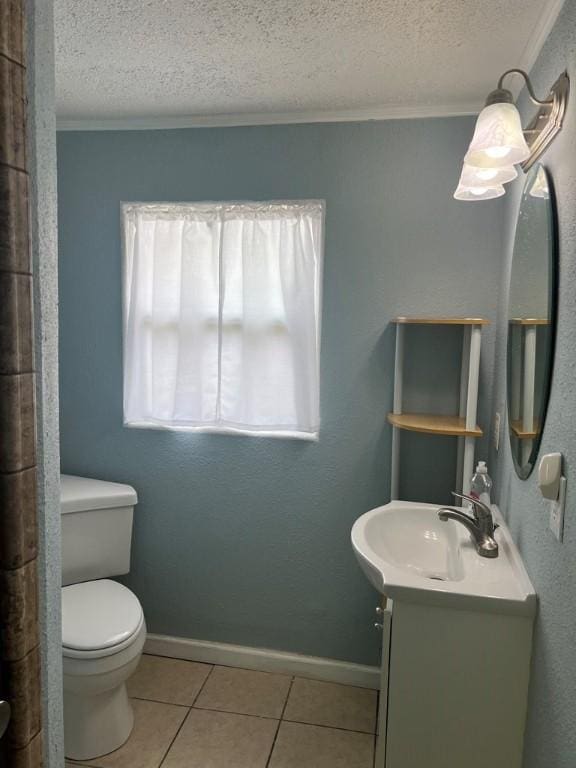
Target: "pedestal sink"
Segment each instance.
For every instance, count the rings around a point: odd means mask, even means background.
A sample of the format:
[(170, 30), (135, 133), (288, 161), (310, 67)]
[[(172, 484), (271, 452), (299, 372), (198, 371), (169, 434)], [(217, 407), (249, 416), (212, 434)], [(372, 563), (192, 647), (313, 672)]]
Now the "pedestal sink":
[(376, 763), (378, 768), (520, 768), (529, 676), (533, 621), (536, 609), (536, 595), (508, 529), (497, 508), (493, 506), (499, 555), (496, 559), (480, 558), (466, 528), (453, 521), (441, 522), (437, 514), (439, 505), (395, 501), (361, 515), (352, 528), (352, 545), (361, 568), (372, 585), (385, 597), (378, 609), (377, 625), (382, 632), (382, 670)]

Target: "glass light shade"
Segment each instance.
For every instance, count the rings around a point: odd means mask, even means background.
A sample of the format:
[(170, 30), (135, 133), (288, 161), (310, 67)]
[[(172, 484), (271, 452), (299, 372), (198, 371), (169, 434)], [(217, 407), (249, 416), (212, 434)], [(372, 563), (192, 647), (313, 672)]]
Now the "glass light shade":
[(530, 152), (523, 133), (519, 114), (517, 108), (511, 103), (495, 103), (484, 108), (478, 117), (473, 138), (465, 158), (465, 163), (474, 167), (489, 168), (501, 168), (523, 162), (529, 157)]
[(509, 182), (515, 179), (518, 175), (514, 166), (508, 166), (500, 168), (484, 168), (471, 166), (465, 163), (461, 175), (459, 185), (466, 187), (495, 187)]
[(454, 194), (454, 199), (465, 201), (475, 201), (492, 199), (497, 198), (505, 194), (504, 186), (500, 185), (489, 187), (465, 187), (459, 184)]
[(549, 199), (549, 188), (545, 173), (541, 165), (537, 173), (535, 180), (529, 191), (530, 196), (538, 198)]

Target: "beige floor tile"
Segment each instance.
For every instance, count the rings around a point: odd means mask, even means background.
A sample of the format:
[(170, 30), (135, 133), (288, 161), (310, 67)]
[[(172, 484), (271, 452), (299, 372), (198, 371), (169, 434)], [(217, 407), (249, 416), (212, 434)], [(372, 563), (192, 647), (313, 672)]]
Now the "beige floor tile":
[(291, 677), (284, 675), (217, 666), (213, 670), (195, 703), (195, 707), (265, 717), (280, 718), (290, 687)]
[(128, 680), (128, 691), (130, 696), (167, 703), (191, 706), (194, 702), (212, 667), (211, 665), (150, 655), (143, 655), (136, 673)]
[(329, 728), (282, 721), (269, 764), (269, 768), (372, 768), (373, 762), (374, 737), (369, 734), (351, 732)]
[(86, 761), (82, 765), (96, 766), (100, 768), (158, 768), (172, 741), (189, 710), (184, 707), (134, 699), (132, 703), (134, 707), (135, 723), (131, 736), (121, 748), (105, 756)]
[(371, 733), (375, 733), (376, 719), (377, 693), (373, 690), (332, 683), (296, 678), (292, 686), (283, 719), (299, 722), (327, 726)]
[(162, 768), (265, 768), (273, 744), (278, 722), (271, 719), (204, 710), (192, 709), (188, 717), (163, 763)]

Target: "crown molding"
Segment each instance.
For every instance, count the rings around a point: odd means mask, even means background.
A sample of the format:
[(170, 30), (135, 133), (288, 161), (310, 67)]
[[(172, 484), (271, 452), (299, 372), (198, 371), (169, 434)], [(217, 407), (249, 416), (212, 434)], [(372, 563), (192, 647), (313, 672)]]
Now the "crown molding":
[(479, 102), (461, 104), (431, 105), (410, 107), (398, 106), (354, 110), (240, 114), (139, 117), (113, 118), (100, 119), (82, 118), (78, 119), (62, 118), (57, 119), (57, 130), (62, 131), (150, 130), (189, 128), (203, 128), (323, 123), (360, 122), (405, 119), (419, 119), (463, 116), (477, 114), (483, 104)]
[(545, 4), (538, 22), (526, 44), (518, 64), (514, 65), (530, 73), (535, 64), (538, 57), (564, 5), (565, 0), (550, 0)]

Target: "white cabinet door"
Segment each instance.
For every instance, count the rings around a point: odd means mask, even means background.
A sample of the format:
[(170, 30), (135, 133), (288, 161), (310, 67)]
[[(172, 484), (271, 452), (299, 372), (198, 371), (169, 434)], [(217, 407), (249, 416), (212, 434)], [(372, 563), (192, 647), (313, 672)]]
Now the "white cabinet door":
[(378, 707), (377, 736), (376, 747), (375, 768), (385, 768), (386, 762), (386, 740), (388, 705), (388, 691), (390, 656), (390, 644), (391, 632), (392, 612), (393, 602), (383, 597), (381, 611), (379, 611), (379, 616), (378, 623), (381, 624), (382, 632), (382, 651), (381, 670), (380, 689)]

